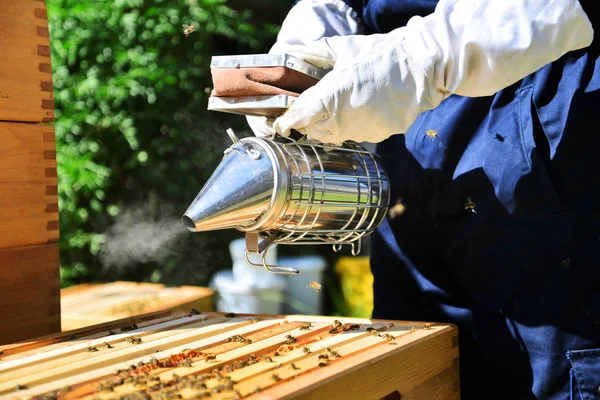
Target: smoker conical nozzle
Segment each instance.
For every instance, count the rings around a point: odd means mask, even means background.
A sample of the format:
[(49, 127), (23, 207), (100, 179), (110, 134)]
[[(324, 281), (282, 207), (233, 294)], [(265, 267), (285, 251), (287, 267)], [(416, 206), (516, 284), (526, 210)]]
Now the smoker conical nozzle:
[(249, 225), (260, 217), (268, 208), (275, 189), (274, 168), (270, 159), (259, 146), (238, 143), (227, 152), (219, 165), (187, 210), (182, 218), (184, 225), (191, 231), (196, 232), (232, 228), (237, 228)]

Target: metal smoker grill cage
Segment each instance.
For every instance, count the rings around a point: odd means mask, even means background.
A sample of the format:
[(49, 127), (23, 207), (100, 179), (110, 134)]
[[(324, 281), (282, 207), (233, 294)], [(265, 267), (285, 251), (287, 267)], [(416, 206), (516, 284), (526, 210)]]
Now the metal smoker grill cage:
[[(346, 143), (346, 147), (339, 147), (296, 141), (286, 143), (283, 147), (293, 162), (292, 171), (292, 187), (288, 211), (291, 211), (279, 230), (286, 233), (275, 242), (291, 244), (317, 244), (328, 243), (337, 245), (348, 244), (352, 245), (368, 233), (372, 232), (378, 225), (377, 221), (385, 215), (388, 205), (384, 200), (384, 188), (388, 180), (379, 163), (376, 156), (351, 142)], [(322, 159), (316, 149), (347, 153), (345, 158), (352, 157), (357, 163), (348, 163), (347, 170), (356, 174), (334, 174), (325, 171)], [(351, 215), (340, 229), (331, 229), (321, 228), (324, 222), (319, 219), (330, 209), (338, 210), (341, 208), (351, 211)], [(350, 184), (356, 187), (356, 202), (347, 202), (343, 200), (328, 199), (327, 193), (339, 183)], [(318, 161), (318, 170), (315, 172), (306, 151)], [(301, 162), (293, 155), (294, 149), (303, 155)], [(377, 196), (373, 196), (373, 191), (377, 191)]]
[[(332, 244), (335, 251), (339, 251), (342, 245), (350, 245), (353, 256), (360, 252), (362, 238), (376, 229), (385, 217), (389, 204), (389, 181), (377, 155), (373, 154), (354, 142), (345, 142), (341, 147), (311, 142), (305, 138), (297, 141), (289, 138), (281, 138), (282, 142), (277, 143), (283, 153), (289, 182), (285, 204), (276, 222), (258, 234), (265, 242), (260, 250), (256, 244), (257, 237), (247, 232), (247, 248), (252, 253), (263, 253), (263, 262), (269, 246), (275, 243), (301, 245)], [(285, 268), (251, 263), (246, 255), (247, 260), (251, 265), (262, 266), (273, 272), (288, 273), (297, 271)], [(255, 245), (250, 244), (254, 239)]]

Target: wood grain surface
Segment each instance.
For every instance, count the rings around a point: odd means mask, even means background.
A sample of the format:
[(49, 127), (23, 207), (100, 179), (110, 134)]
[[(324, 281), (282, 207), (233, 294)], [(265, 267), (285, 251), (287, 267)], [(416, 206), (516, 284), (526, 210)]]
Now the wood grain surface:
[(16, 249), (10, 249), (0, 250), (0, 307), (2, 324), (0, 324), (0, 345), (60, 331), (60, 277), (58, 253), (58, 247), (55, 243), (43, 246), (34, 246)]
[(50, 48), (47, 13), (44, 1), (38, 0), (0, 0), (0, 121), (49, 122), (54, 119), (54, 113)]
[(213, 311), (214, 303), (214, 291), (208, 288), (192, 286), (167, 287), (162, 284), (119, 281), (110, 283), (77, 285), (61, 290), (61, 318), (63, 330), (69, 330), (146, 313), (164, 310), (186, 310), (195, 309), (205, 311)]
[(316, 316), (273, 316), (171, 311), (154, 320), (145, 320), (133, 326), (127, 319), (86, 336), (85, 328), (67, 339), (68, 332), (54, 338), (54, 342), (41, 338), (44, 344), (34, 349), (20, 345), (1, 347), (5, 354), (0, 362), (0, 395), (9, 398), (109, 399), (114, 398), (167, 398), (256, 399), (456, 399), (460, 398), (459, 383), (457, 329), (453, 325), (405, 321), (386, 321)]
[(0, 249), (39, 245), (56, 242), (59, 237), (59, 224), (56, 165), (56, 153), (53, 127), (39, 124), (0, 122)]

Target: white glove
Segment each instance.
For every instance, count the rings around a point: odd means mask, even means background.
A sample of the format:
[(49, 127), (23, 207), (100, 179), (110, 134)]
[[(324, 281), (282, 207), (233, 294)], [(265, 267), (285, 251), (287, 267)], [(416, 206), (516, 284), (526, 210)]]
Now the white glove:
[[(278, 42), (270, 49), (269, 54), (283, 54), (287, 53), (302, 60), (322, 68), (332, 69), (335, 61), (329, 53), (323, 53), (319, 52), (319, 49), (315, 49), (302, 45), (291, 45), (286, 42)], [(273, 126), (274, 118), (246, 115), (246, 120), (256, 137), (272, 137), (275, 133)]]
[[(362, 28), (359, 24), (356, 13), (341, 0), (303, 0), (294, 6), (287, 15), (278, 34), (277, 41), (274, 46), (270, 49), (269, 54), (281, 54), (288, 53), (302, 60), (323, 68), (329, 69), (333, 67), (335, 60), (326, 48), (324, 53), (318, 48), (306, 47), (304, 43), (311, 43), (324, 37), (339, 35), (348, 35), (360, 32)], [(247, 121), (254, 134), (259, 137), (272, 136), (276, 132), (273, 128), (273, 120), (265, 117), (246, 116)]]
[(312, 54), (335, 59), (334, 68), (317, 84), (303, 93), (282, 116), (276, 119), (273, 125), (278, 134), (288, 135), (291, 128), (322, 142), (337, 143), (347, 140), (370, 142), (380, 142), (393, 134), (405, 132), (421, 112), (434, 108), (452, 94), (474, 97), (491, 95), (523, 78), (568, 52), (588, 46), (593, 39), (593, 30), (590, 22), (577, 0), (440, 0), (434, 13), (426, 17), (413, 17), (405, 27), (399, 28), (387, 34), (325, 38), (311, 44)]

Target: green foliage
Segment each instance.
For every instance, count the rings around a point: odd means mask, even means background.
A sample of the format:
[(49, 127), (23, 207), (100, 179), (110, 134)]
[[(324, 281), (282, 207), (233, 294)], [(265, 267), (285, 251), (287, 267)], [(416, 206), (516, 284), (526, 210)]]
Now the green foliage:
[[(229, 231), (206, 234), (189, 234), (178, 220), (218, 163), (227, 144), (225, 129), (230, 126), (242, 133), (249, 133), (242, 117), (205, 111), (211, 86), (210, 57), (221, 54), (244, 54), (265, 52), (274, 41), (278, 26), (254, 21), (252, 11), (232, 8), (222, 0), (47, 0), (50, 28), (55, 98), (61, 229), (60, 247), (63, 285), (96, 280), (117, 279), (148, 280), (170, 283), (206, 284), (213, 271), (230, 265), (227, 244), (238, 233)], [(123, 252), (150, 251), (147, 257), (132, 256), (113, 266), (103, 263), (102, 255), (109, 240)], [(129, 226), (132, 234), (111, 237), (111, 227), (126, 215), (132, 221), (145, 224)], [(137, 243), (129, 239), (136, 236), (156, 239), (152, 245), (169, 249), (145, 248), (149, 240)], [(182, 24), (195, 25), (198, 29), (187, 37), (183, 33)], [(166, 241), (160, 237), (166, 231), (170, 232)], [(290, 5), (272, 5), (280, 10)], [(173, 235), (173, 228), (182, 230)]]

